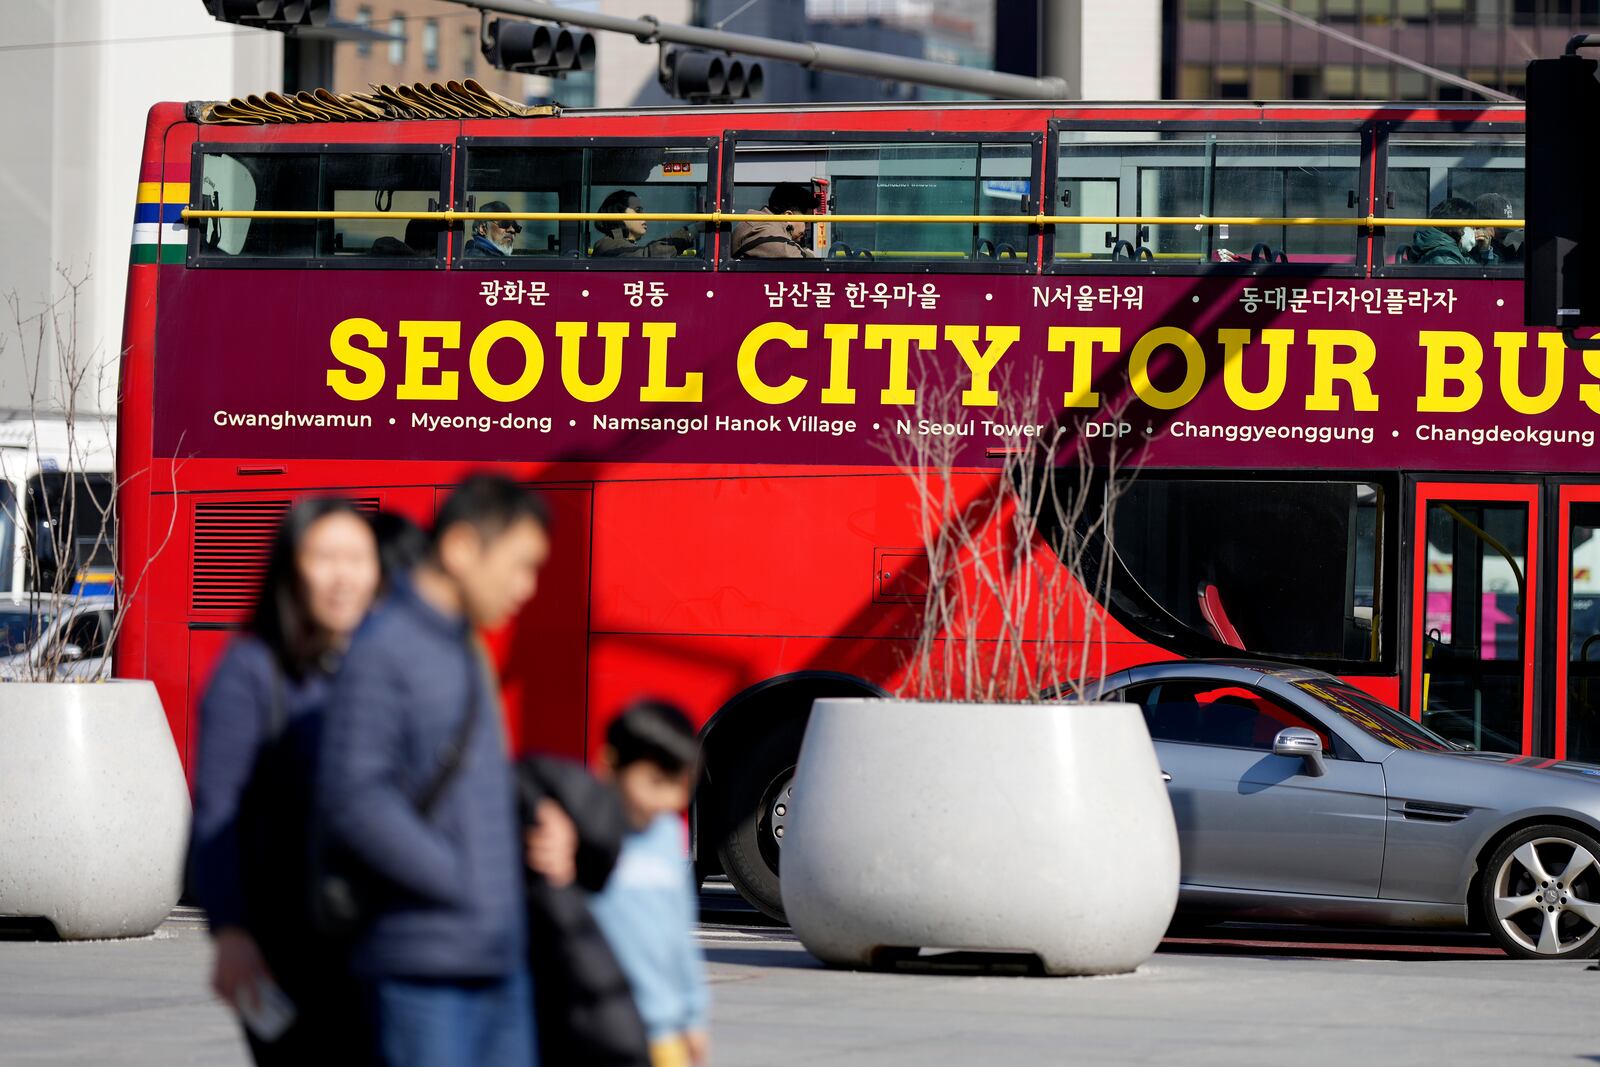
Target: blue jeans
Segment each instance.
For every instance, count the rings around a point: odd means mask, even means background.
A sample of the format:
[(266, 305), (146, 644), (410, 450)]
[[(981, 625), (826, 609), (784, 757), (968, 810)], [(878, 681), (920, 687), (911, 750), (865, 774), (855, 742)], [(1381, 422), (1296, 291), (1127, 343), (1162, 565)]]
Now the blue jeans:
[(372, 987), (377, 1042), (384, 1067), (537, 1067), (531, 979), (525, 968), (503, 979), (463, 981), (388, 978), (375, 980)]

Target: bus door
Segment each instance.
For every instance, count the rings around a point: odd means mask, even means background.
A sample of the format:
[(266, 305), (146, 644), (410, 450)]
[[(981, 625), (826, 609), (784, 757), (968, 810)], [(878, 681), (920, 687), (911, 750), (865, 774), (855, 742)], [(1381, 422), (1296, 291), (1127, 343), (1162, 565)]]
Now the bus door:
[(1554, 683), (1553, 688), (1554, 757), (1589, 762), (1600, 762), (1600, 485), (1585, 485), (1560, 485), (1558, 491), (1555, 542)]
[(1540, 488), (1539, 484), (1416, 482), (1411, 552), (1413, 572), (1407, 705), (1411, 716), (1445, 737), (1488, 751), (1534, 753), (1536, 720), (1535, 688), (1540, 606), (1538, 537)]

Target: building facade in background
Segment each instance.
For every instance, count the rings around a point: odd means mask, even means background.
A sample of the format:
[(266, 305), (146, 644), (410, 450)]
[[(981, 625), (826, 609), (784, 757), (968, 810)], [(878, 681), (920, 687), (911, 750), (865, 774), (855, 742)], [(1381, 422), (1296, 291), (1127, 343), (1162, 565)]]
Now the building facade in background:
[[(78, 283), (77, 350), (88, 369), (76, 399), (83, 410), (114, 412), (127, 272), (146, 112), (156, 101), (218, 98), (281, 87), (284, 49), (280, 35), (218, 24), (194, 0), (6, 0), (0, 7), (0, 38), (7, 50), (0, 68), (0, 93), (9, 103), (0, 113), (0, 185), (7, 199), (6, 227), (0, 228), (0, 294), (15, 298), (27, 331), (36, 331), (39, 317), (70, 294), (72, 280)], [(10, 307), (2, 307), (0, 327), (7, 340), (0, 357), (0, 410), (29, 407), (32, 335), (23, 350)], [(41, 405), (60, 405), (65, 388), (53, 360), (46, 360), (37, 386)]]
[[(1291, 23), (1244, 0), (1167, 0), (1171, 44), (1165, 62), (1163, 96), (1194, 99), (1353, 99), (1450, 100), (1477, 99), (1476, 94), (1367, 53), (1308, 28)], [(1523, 96), (1526, 63), (1535, 58), (1559, 55), (1571, 34), (1600, 31), (1600, 4), (1592, 0), (1280, 0), (1281, 5), (1367, 42), (1494, 89)]]

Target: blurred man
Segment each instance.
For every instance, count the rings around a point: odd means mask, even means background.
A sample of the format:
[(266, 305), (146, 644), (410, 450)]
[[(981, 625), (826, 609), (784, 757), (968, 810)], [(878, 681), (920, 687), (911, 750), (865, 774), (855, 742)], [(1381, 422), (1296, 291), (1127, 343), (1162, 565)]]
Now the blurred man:
[[(541, 500), (503, 478), (478, 475), (465, 480), (446, 500), (438, 515), (426, 556), (357, 631), (334, 684), (324, 748), (317, 812), (331, 839), (366, 873), (365, 922), (354, 947), (353, 966), (366, 987), (382, 1063), (395, 1067), (531, 1067), (535, 1059), (523, 902), (523, 866), (515, 788), (504, 745), (497, 686), (473, 629), (503, 624), (531, 598), (550, 549), (547, 508)], [(555, 866), (570, 869), (573, 843), (569, 837)]]

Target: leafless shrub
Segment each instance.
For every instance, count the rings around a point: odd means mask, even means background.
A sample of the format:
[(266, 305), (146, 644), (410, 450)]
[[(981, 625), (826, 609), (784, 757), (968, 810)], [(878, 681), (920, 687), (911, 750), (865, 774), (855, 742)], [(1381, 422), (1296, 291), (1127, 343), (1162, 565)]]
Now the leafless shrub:
[[(1085, 438), (1075, 417), (1040, 420), (1040, 413), (1055, 410), (1044, 402), (1042, 370), (1035, 365), (996, 385), (999, 398), (995, 407), (963, 407), (963, 382), (942, 377), (923, 362), (916, 398), (888, 427), (880, 447), (913, 484), (917, 527), (927, 567), (925, 598), (903, 676), (902, 697), (973, 702), (1032, 702), (1081, 692), (1104, 673), (1107, 664), (1104, 602), (1110, 587), (1113, 557), (1110, 548), (1116, 505), (1131, 480), (1114, 440)], [(985, 451), (999, 462), (998, 471), (974, 469), (969, 458), (976, 436), (917, 433), (921, 421), (954, 426), (984, 421), (1017, 430)], [(1096, 417), (1119, 422), (1126, 402)], [(1025, 426), (1039, 427), (1035, 435), (1020, 431)]]
[[(41, 622), (36, 632), (45, 636), (26, 649), (0, 648), (0, 679), (27, 681), (99, 681), (110, 676), (109, 653), (154, 559), (173, 534), (173, 521), (130, 587), (125, 581), (116, 546), (116, 498), (121, 486), (113, 472), (114, 413), (82, 406), (87, 386), (95, 396), (105, 395), (106, 376), (117, 373), (79, 335), (79, 308), (88, 275), (58, 268), (61, 285), (58, 295), (33, 313), (14, 291), (5, 296), (10, 328), (0, 336), (0, 360), (9, 355), (21, 370), (27, 406), (1, 415), (14, 425), (25, 427), (28, 447), (0, 450), (0, 481), (18, 489), (5, 494), (7, 515), (24, 550), (23, 589), (12, 591)], [(97, 664), (77, 665), (100, 650), (74, 646), (65, 626), (50, 627), (48, 620), (61, 620), (79, 600), (83, 583), (92, 576), (116, 591), (112, 609), (100, 614), (99, 642), (105, 658)], [(13, 561), (0, 558), (10, 578)]]

